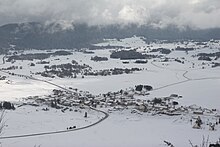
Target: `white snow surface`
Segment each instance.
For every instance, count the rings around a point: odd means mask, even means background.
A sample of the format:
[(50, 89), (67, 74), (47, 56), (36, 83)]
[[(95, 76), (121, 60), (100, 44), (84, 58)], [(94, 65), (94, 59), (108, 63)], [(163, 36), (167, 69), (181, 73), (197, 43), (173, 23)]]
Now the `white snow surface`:
[[(163, 97), (175, 93), (183, 96), (183, 98), (179, 99), (179, 103), (184, 106), (195, 105), (207, 108), (220, 110), (220, 67), (211, 68), (209, 63), (201, 65), (203, 61), (199, 61), (191, 56), (201, 52), (207, 52), (207, 53), (219, 51), (219, 44), (210, 43), (210, 48), (206, 48), (198, 47), (199, 49), (187, 53), (179, 51), (174, 51), (166, 57), (179, 58), (184, 57), (185, 64), (174, 62), (160, 62), (160, 59), (149, 59), (147, 64), (136, 64), (131, 59), (129, 64), (124, 64), (118, 59), (109, 59), (112, 50), (94, 50), (95, 54), (84, 54), (81, 52), (73, 52), (73, 55), (56, 57), (52, 57), (44, 61), (50, 61), (51, 65), (71, 62), (73, 60), (90, 65), (94, 69), (108, 69), (116, 67), (123, 68), (128, 68), (137, 67), (147, 69), (133, 74), (129, 74), (101, 77), (85, 77), (83, 80), (80, 76), (75, 79), (67, 78), (62, 79), (57, 77), (53, 79), (34, 75), (30, 72), (44, 71), (44, 65), (38, 64), (34, 67), (30, 67), (30, 63), (35, 61), (17, 61), (12, 65), (23, 66), (23, 69), (18, 69), (12, 72), (29, 76), (32, 75), (37, 78), (47, 80), (67, 88), (72, 87), (95, 94), (106, 93), (110, 91), (117, 91), (131, 87), (139, 84), (152, 85), (155, 90), (151, 91), (149, 96), (142, 97), (147, 100), (156, 97)], [(59, 147), (63, 146), (70, 147), (74, 146), (79, 147), (131, 147), (135, 146), (140, 147), (146, 146), (153, 147), (157, 147), (166, 146), (163, 141), (169, 141), (177, 147), (185, 147), (190, 146), (189, 139), (194, 144), (200, 145), (203, 137), (209, 137), (209, 142), (216, 142), (220, 136), (220, 129), (219, 125), (215, 131), (209, 131), (208, 127), (200, 129), (192, 129), (192, 125), (190, 122), (191, 115), (172, 116), (172, 117), (161, 115), (152, 116), (146, 113), (136, 114), (132, 114), (130, 109), (122, 111), (117, 111), (109, 114), (110, 116), (101, 123), (86, 129), (58, 134), (22, 138), (8, 139), (0, 139), (2, 146), (7, 147), (28, 147), (32, 146), (51, 147)], [(37, 108), (30, 106), (22, 106), (13, 111), (5, 111), (6, 126), (1, 136), (20, 135), (34, 133), (62, 130), (69, 126), (74, 125), (78, 127), (85, 126), (99, 120), (104, 115), (90, 110), (88, 119), (83, 118), (83, 115), (86, 110), (77, 113), (73, 112), (63, 113), (54, 109), (47, 111), (42, 111), (41, 107)], [(7, 76), (6, 80), (0, 80), (0, 100), (4, 101), (21, 102), (23, 97), (49, 95), (53, 89), (58, 89), (55, 86), (39, 81), (9, 75), (0, 71), (1, 76)], [(141, 38), (134, 36), (135, 37), (119, 40), (107, 40), (103, 43), (97, 45), (101, 46), (110, 45), (138, 48), (139, 51), (149, 50), (160, 47), (173, 49), (177, 46), (186, 46), (185, 44), (177, 43), (173, 44), (169, 43), (165, 44), (153, 43), (150, 45), (146, 44)], [(109, 58), (107, 62), (94, 62), (89, 59), (95, 55)], [(11, 66), (11, 63), (6, 62), (6, 64), (1, 64), (0, 68)], [(26, 51), (26, 53), (41, 52), (36, 50)], [(0, 55), (0, 62), (2, 61), (3, 55)], [(192, 42), (188, 47), (195, 46)], [(206, 117), (205, 120), (214, 119)]]

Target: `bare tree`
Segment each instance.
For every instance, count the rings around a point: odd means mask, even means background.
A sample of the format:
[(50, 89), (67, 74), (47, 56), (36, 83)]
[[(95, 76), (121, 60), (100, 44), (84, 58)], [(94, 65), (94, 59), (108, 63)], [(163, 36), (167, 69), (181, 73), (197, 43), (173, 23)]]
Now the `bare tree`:
[(206, 140), (204, 136), (203, 135), (202, 144), (200, 146), (196, 145), (193, 145), (190, 139), (189, 142), (191, 146), (192, 147), (208, 147), (209, 143), (209, 135)]
[(4, 125), (5, 127), (5, 122), (3, 121), (4, 119), (5, 110), (2, 110), (0, 117), (0, 136), (3, 131)]

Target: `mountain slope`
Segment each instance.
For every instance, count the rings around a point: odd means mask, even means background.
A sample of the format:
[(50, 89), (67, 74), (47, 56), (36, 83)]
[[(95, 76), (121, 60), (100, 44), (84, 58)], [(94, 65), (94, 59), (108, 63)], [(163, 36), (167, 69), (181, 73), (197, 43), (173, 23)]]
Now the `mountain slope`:
[(51, 48), (76, 48), (89, 47), (92, 43), (96, 43), (100, 41), (105, 38), (121, 38), (130, 37), (134, 35), (139, 36), (143, 36), (149, 40), (157, 39), (162, 40), (179, 40), (186, 39), (201, 40), (220, 39), (220, 28), (201, 30), (194, 30), (187, 28), (184, 30), (180, 30), (174, 26), (170, 26), (164, 29), (149, 27), (151, 26), (138, 26), (134, 24), (123, 26), (118, 25), (96, 26), (89, 26), (86, 24), (74, 24), (72, 29), (63, 29), (62, 25), (55, 23), (47, 24), (32, 22), (30, 23), (15, 24), (11, 24), (5, 25), (0, 27), (0, 48), (8, 48), (12, 45), (15, 45), (17, 49), (24, 48), (48, 49)]

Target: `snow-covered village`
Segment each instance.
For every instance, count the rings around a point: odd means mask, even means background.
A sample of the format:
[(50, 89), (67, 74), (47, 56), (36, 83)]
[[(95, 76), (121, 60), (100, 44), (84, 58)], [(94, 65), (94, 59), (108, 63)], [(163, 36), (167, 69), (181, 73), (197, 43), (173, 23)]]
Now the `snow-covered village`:
[[(86, 24), (79, 22), (68, 25), (66, 21), (46, 23), (33, 22), (13, 24), (5, 24), (0, 21), (0, 71), (0, 146), (5, 147), (59, 147), (63, 146), (70, 147), (74, 146), (79, 147), (131, 147), (135, 146), (140, 147), (146, 146), (151, 147), (220, 147), (220, 141), (220, 34), (219, 24), (215, 21), (217, 27), (210, 27), (199, 29), (188, 27), (181, 28), (176, 24), (170, 27), (158, 26), (163, 24), (163, 20), (157, 24), (152, 20), (152, 24), (140, 24), (138, 25), (129, 19), (139, 17), (139, 11), (135, 12), (133, 6), (140, 3), (132, 2), (129, 11), (121, 10), (119, 14), (123, 13), (123, 24), (121, 18), (115, 19), (124, 25), (115, 24)], [(191, 10), (210, 2), (206, 0), (197, 0), (192, 3), (188, 0), (179, 4), (190, 10), (195, 15), (199, 15)], [(4, 20), (3, 7), (8, 5), (0, 0), (0, 19)], [(163, 6), (169, 1), (176, 8), (180, 1), (165, 0)], [(214, 0), (209, 4), (214, 7), (220, 3)], [(158, 7), (162, 4), (160, 0), (155, 0)], [(203, 27), (192, 20), (191, 23), (199, 27)], [(27, 4), (18, 0), (20, 5)], [(77, 2), (66, 4), (73, 6)], [(144, 6), (149, 7), (143, 2), (139, 2)], [(150, 11), (157, 10), (153, 6)], [(68, 8), (64, 1), (63, 7)], [(91, 2), (94, 7), (98, 4)], [(155, 12), (148, 12), (156, 15)], [(120, 2), (123, 4), (128, 2)]]

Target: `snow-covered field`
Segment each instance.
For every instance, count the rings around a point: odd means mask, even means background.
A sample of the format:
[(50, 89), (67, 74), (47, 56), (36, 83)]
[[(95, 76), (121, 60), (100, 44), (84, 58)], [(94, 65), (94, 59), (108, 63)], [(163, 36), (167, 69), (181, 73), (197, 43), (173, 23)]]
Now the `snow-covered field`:
[[(201, 53), (212, 53), (220, 50), (220, 44), (209, 42), (209, 47), (196, 46), (193, 42), (185, 43), (158, 43), (146, 44), (140, 37), (133, 37), (118, 41), (116, 40), (106, 40), (104, 43), (96, 44), (100, 46), (107, 45), (130, 47), (134, 48), (141, 52), (147, 52), (153, 49), (162, 47), (165, 48), (174, 49), (178, 46), (185, 47), (195, 47), (198, 49), (187, 52), (174, 50), (169, 54), (163, 56), (169, 58), (177, 58), (183, 60), (184, 64), (172, 61), (168, 62), (161, 62), (162, 58), (149, 59), (147, 64), (136, 64), (134, 60), (129, 60), (129, 64), (123, 64), (121, 60), (109, 58), (112, 50), (94, 50), (95, 54), (85, 54), (81, 52), (75, 52), (71, 55), (65, 56), (52, 57), (44, 60), (50, 62), (50, 65), (57, 64), (68, 63), (75, 60), (81, 64), (86, 64), (90, 66), (95, 70), (118, 68), (130, 68), (137, 67), (145, 70), (128, 74), (105, 76), (90, 76), (83, 78), (79, 76), (76, 78), (48, 78), (32, 74), (44, 70), (45, 65), (37, 64), (31, 68), (30, 63), (39, 61), (38, 60), (30, 61), (17, 61), (13, 64), (9, 62), (1, 63), (4, 56), (0, 55), (0, 68), (5, 68), (13, 65), (24, 68), (11, 71), (17, 74), (32, 76), (39, 79), (49, 81), (67, 89), (70, 87), (89, 92), (95, 95), (106, 93), (110, 91), (119, 91), (121, 88), (125, 90), (138, 84), (151, 85), (154, 89), (146, 96), (142, 96), (141, 99), (150, 100), (156, 97), (165, 97), (173, 94), (177, 94), (183, 96), (178, 101), (181, 106), (186, 106), (195, 105), (210, 109), (218, 109), (215, 113), (219, 113), (220, 109), (220, 96), (219, 92), (220, 88), (220, 67), (211, 68), (211, 62), (197, 60), (197, 57), (192, 56)], [(216, 142), (220, 136), (220, 125), (216, 126), (216, 131), (210, 131), (206, 124), (200, 129), (193, 129), (190, 119), (197, 116), (190, 114), (183, 114), (179, 116), (175, 116), (157, 115), (153, 116), (147, 113), (131, 113), (131, 109), (126, 109), (122, 111), (116, 111), (111, 113), (105, 108), (99, 108), (109, 114), (109, 117), (96, 125), (81, 130), (66, 132), (58, 134), (49, 134), (31, 137), (11, 138), (0, 139), (2, 146), (7, 147), (27, 147), (31, 146), (52, 147), (56, 147), (65, 146), (70, 147), (74, 146), (81, 147), (89, 146), (94, 147), (105, 146), (109, 147), (116, 146), (124, 147), (137, 146), (147, 146), (155, 147), (166, 146), (164, 140), (169, 141), (178, 147), (183, 147), (190, 146), (189, 139), (194, 144), (200, 145), (203, 136), (208, 137), (210, 142)], [(6, 110), (5, 115), (5, 126), (2, 137), (66, 130), (66, 127), (71, 126), (83, 127), (95, 123), (104, 117), (103, 113), (87, 109), (80, 109), (76, 112), (72, 111), (62, 112), (53, 108), (48, 111), (41, 111), (45, 106), (36, 107), (27, 105), (11, 110)], [(45, 82), (23, 77), (14, 76), (0, 71), (0, 76), (6, 76), (6, 80), (0, 80), (0, 101), (10, 101), (16, 103), (24, 102), (22, 98), (26, 98), (30, 96), (43, 96), (50, 95), (53, 89), (58, 89), (58, 87)], [(219, 120), (213, 114), (206, 116), (201, 116), (206, 123), (212, 122), (214, 123)], [(90, 61), (91, 57), (96, 55), (103, 57), (108, 57), (109, 61), (98, 62)], [(24, 52), (25, 53), (36, 53), (41, 51), (33, 50)], [(85, 112), (88, 112), (88, 118), (83, 117)], [(158, 51), (149, 54), (159, 55)], [(220, 62), (219, 58), (215, 62)]]
[(207, 128), (198, 130), (192, 129), (192, 125), (190, 124), (189, 120), (182, 120), (178, 117), (151, 116), (145, 115), (131, 115), (130, 113), (126, 112), (121, 113), (117, 112), (116, 114), (110, 114), (110, 117), (105, 121), (93, 127), (83, 130), (73, 132), (69, 132), (61, 134), (52, 135), (48, 135), (36, 137), (21, 138), (4, 140), (2, 142), (2, 146), (20, 146), (18, 147), (27, 146), (33, 146), (35, 145), (60, 147), (65, 145), (66, 147), (77, 146), (83, 147), (88, 146), (102, 147), (103, 145), (107, 147), (118, 146), (122, 147), (145, 146), (149, 146), (156, 147), (165, 146), (163, 141), (165, 140), (171, 142), (177, 146), (180, 147), (190, 146), (188, 141), (190, 140), (195, 144), (201, 144), (201, 142), (203, 135), (210, 138), (210, 142), (215, 142), (219, 135), (219, 131), (209, 131)]

